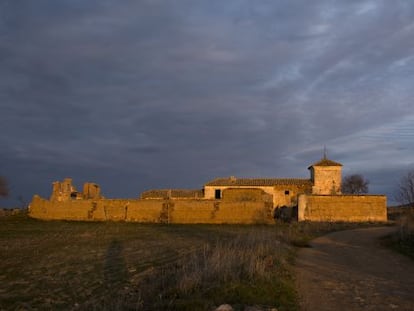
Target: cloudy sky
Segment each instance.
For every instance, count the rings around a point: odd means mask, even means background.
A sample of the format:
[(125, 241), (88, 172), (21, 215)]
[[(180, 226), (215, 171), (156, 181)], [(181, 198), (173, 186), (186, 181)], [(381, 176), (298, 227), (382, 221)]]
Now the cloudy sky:
[(12, 192), (9, 200), (0, 200), (0, 205), (14, 204), (18, 195), (29, 201), (35, 192), (48, 198), (52, 182), (71, 176), (79, 189), (86, 180), (99, 183), (106, 197), (136, 197), (142, 191), (154, 188), (199, 188), (212, 178), (234, 175), (240, 177), (309, 177), (307, 166), (321, 159), (325, 145), (330, 159), (343, 163), (344, 174), (360, 173), (370, 180), (370, 192), (392, 195), (400, 175), (414, 166), (414, 3), (410, 1), (237, 0), (0, 0), (0, 174), (8, 178)]

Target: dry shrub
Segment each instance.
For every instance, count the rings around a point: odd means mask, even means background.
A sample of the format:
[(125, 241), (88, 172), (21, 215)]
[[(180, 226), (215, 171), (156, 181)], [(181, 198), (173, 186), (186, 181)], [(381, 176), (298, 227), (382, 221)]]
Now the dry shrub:
[(398, 236), (399, 240), (404, 241), (409, 241), (414, 240), (414, 213), (411, 209), (410, 211), (408, 211), (402, 215), (401, 216), (398, 221)]
[[(215, 241), (206, 243), (199, 249), (183, 257), (176, 262), (142, 273), (139, 278), (134, 281), (134, 285), (129, 289), (133, 291), (126, 294), (119, 299), (115, 299), (121, 304), (122, 308), (108, 306), (108, 310), (130, 309), (135, 310), (182, 310), (175, 304), (180, 303), (191, 304), (192, 296), (201, 297), (211, 295), (211, 291), (219, 291), (223, 288), (232, 288), (244, 284), (256, 284), (261, 281), (271, 284), (286, 267), (283, 267), (284, 257), (286, 257), (290, 249), (288, 245), (279, 241), (279, 232), (275, 230), (269, 230), (269, 227), (254, 227), (241, 233)], [(202, 304), (211, 304), (211, 298), (201, 298)], [(138, 301), (133, 297), (139, 297)], [(194, 308), (200, 310), (206, 308)]]
[(397, 225), (398, 230), (393, 234), (385, 238), (384, 239), (384, 244), (396, 250), (401, 253), (406, 255), (414, 259), (414, 213), (412, 209), (408, 209), (403, 211), (397, 219)]
[(212, 284), (216, 285), (259, 279), (264, 279), (274, 276), (276, 266), (283, 248), (274, 232), (255, 230), (251, 230), (251, 232), (237, 235), (234, 239), (204, 245), (203, 249), (180, 261), (177, 267), (178, 286), (178, 290), (186, 294), (198, 288), (207, 284)]

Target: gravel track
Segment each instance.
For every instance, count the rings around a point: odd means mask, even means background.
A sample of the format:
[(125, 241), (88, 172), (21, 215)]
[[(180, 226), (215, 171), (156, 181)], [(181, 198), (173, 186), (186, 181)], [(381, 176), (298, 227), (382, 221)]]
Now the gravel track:
[(300, 300), (301, 310), (306, 311), (377, 310), (399, 310), (410, 311), (414, 310), (414, 261), (382, 246), (379, 239), (397, 229), (390, 227), (377, 227), (362, 229), (350, 230), (332, 233), (316, 239), (312, 241), (311, 248), (304, 248), (299, 251), (296, 268), (297, 284)]

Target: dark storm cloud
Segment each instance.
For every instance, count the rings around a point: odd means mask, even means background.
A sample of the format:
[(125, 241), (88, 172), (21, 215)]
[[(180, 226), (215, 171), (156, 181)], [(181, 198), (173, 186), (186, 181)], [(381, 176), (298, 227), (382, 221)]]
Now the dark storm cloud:
[[(387, 174), (397, 174), (414, 165), (409, 155), (413, 152), (412, 136), (414, 132), (412, 106), (414, 69), (414, 5), (404, 1), (313, 1), (312, 5), (305, 1), (149, 1), (33, 1), (13, 0), (0, 3), (0, 145), (1, 174), (9, 176), (17, 191), (28, 197), (35, 192), (48, 195), (51, 181), (70, 176), (80, 183), (87, 180), (99, 182), (109, 196), (135, 196), (144, 189), (158, 187), (200, 187), (209, 179), (225, 175), (288, 177), (307, 177), (306, 167), (322, 155), (323, 146), (327, 144), (330, 157), (345, 164), (344, 172), (366, 172), (373, 191), (386, 192)], [(382, 170), (391, 156), (395, 159), (386, 172)]]

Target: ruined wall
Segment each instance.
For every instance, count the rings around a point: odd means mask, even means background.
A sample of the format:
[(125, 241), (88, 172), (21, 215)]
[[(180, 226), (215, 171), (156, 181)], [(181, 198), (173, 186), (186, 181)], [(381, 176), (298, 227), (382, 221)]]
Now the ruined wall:
[(85, 199), (100, 199), (101, 197), (101, 191), (99, 185), (98, 185), (94, 183), (85, 183), (83, 187), (82, 198)]
[(61, 182), (57, 181), (53, 183), (52, 193), (50, 199), (52, 201), (57, 201), (62, 202), (67, 201), (71, 201), (74, 199), (80, 200), (85, 199), (98, 199), (102, 198), (100, 188), (98, 184), (92, 183), (85, 183), (83, 187), (83, 192), (78, 192), (74, 185), (72, 183), (72, 178), (66, 178)]
[(52, 201), (66, 201), (71, 199), (71, 195), (77, 193), (77, 192), (76, 188), (72, 185), (72, 179), (70, 178), (66, 178), (61, 182), (57, 181), (53, 183), (52, 193), (50, 199)]
[(214, 223), (218, 224), (225, 223), (239, 223), (243, 224), (258, 223), (272, 223), (272, 204), (264, 202), (228, 202), (220, 200), (198, 200), (178, 199), (166, 200), (158, 199), (152, 200), (148, 199), (144, 200), (135, 199), (127, 200), (109, 200), (105, 199), (97, 200), (74, 200), (61, 202), (55, 201), (49, 201), (35, 195), (30, 205), (29, 216), (35, 218), (49, 220), (73, 220), (96, 221), (126, 221), (148, 223)]
[(386, 196), (382, 195), (305, 195), (299, 195), (298, 216), (298, 221), (332, 221), (359, 222), (371, 221), (378, 222), (387, 221)]

